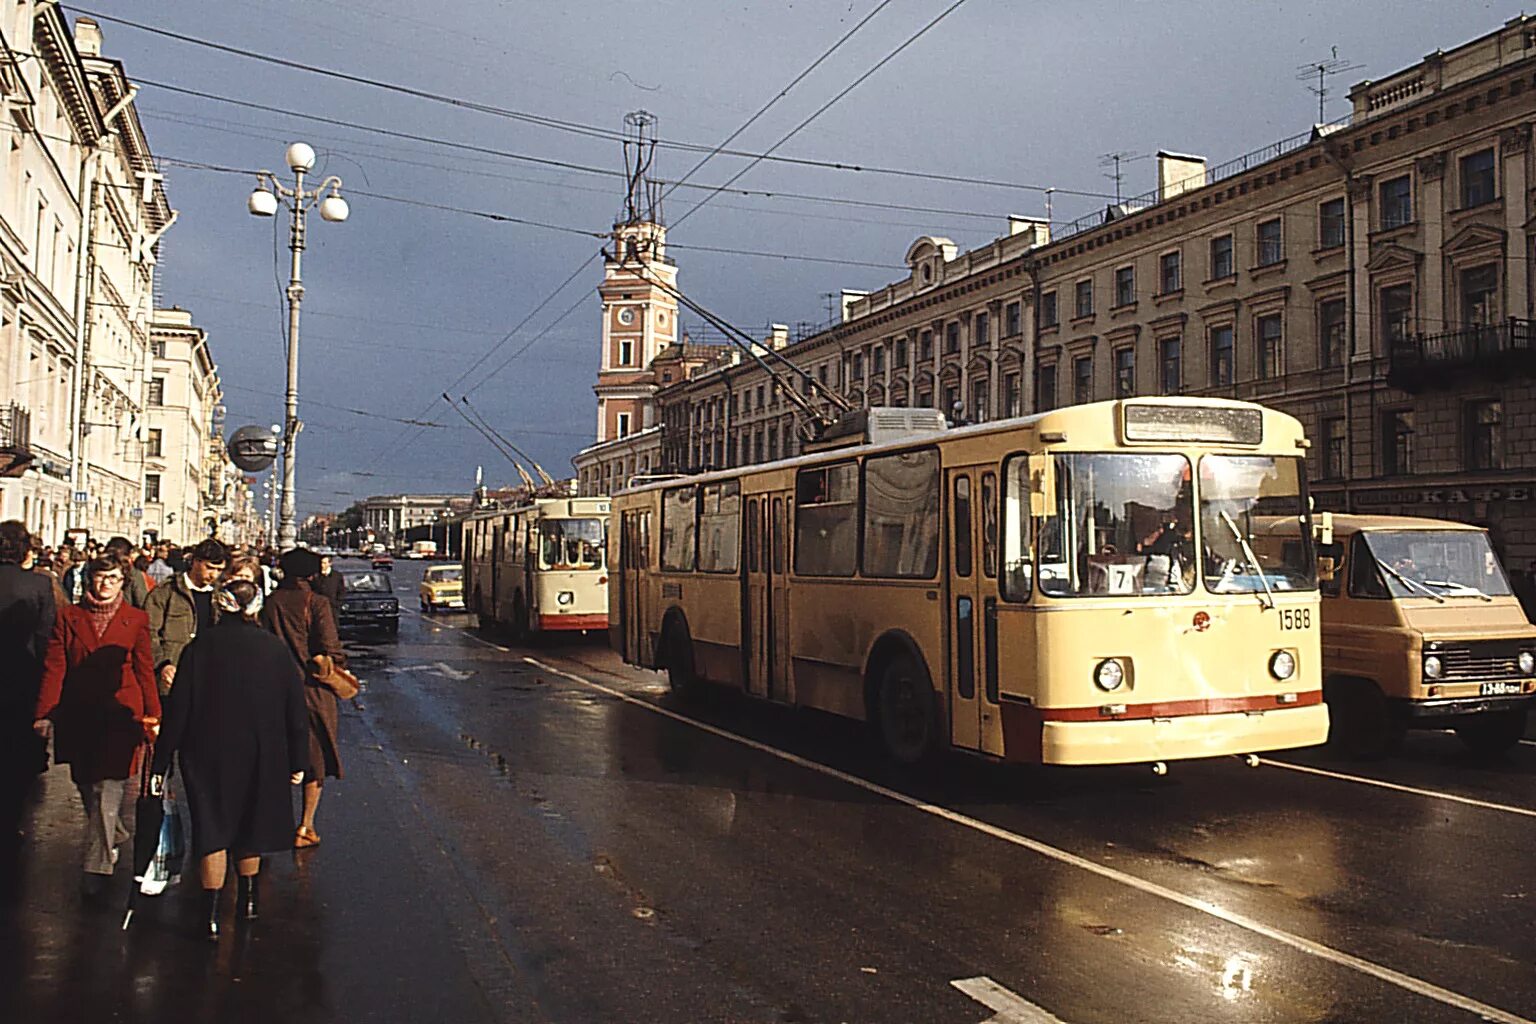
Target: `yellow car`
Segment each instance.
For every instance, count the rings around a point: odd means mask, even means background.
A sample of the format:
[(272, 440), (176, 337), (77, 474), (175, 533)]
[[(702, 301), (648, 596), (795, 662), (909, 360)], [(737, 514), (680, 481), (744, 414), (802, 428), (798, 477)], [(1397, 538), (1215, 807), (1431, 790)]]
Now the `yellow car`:
[(420, 607), (423, 612), (431, 612), (440, 609), (464, 609), (465, 605), (462, 587), (462, 567), (457, 565), (439, 565), (428, 567), (419, 589)]

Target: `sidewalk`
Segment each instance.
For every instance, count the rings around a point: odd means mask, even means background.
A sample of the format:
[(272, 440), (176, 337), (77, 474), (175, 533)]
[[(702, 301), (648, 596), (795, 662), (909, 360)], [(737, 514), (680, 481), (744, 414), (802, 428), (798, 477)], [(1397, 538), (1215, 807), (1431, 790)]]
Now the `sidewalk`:
[(461, 950), (463, 929), (450, 920), (449, 901), (434, 899), (433, 850), (413, 838), (409, 801), (385, 753), (368, 741), (368, 726), (349, 708), (342, 727), (345, 780), (330, 780), (317, 825), (325, 841), (317, 848), (269, 856), (264, 861), (261, 918), (247, 925), (233, 920), (233, 877), (225, 888), (225, 932), (216, 946), (199, 935), (201, 896), (191, 864), (182, 883), (156, 898), (142, 898), (130, 931), (120, 930), (131, 879), (131, 842), (126, 845), (106, 903), (97, 908), (81, 899), (79, 858), (80, 804), (65, 767), (55, 767), (42, 778), (27, 817), (20, 906), (9, 919), (0, 918), (0, 1021), (22, 1024), (107, 1020), (255, 1022), (370, 1021), (484, 1021), (496, 1019)]

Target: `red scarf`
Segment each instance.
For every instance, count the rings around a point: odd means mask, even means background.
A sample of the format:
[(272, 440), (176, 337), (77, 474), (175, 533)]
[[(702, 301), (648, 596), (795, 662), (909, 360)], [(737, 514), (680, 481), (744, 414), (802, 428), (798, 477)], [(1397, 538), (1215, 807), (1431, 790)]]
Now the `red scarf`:
[(81, 606), (88, 612), (97, 640), (101, 639), (123, 602), (123, 593), (121, 589), (115, 598), (107, 602), (102, 602), (88, 592), (82, 596)]

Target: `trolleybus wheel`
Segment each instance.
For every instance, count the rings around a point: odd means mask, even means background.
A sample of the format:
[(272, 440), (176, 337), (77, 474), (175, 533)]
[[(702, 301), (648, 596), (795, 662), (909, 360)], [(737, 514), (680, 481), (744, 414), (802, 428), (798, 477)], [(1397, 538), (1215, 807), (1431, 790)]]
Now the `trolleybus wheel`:
[(692, 643), (686, 627), (674, 622), (665, 633), (663, 664), (667, 673), (669, 690), (679, 698), (692, 699), (698, 695), (699, 685), (694, 670)]
[(1359, 759), (1379, 759), (1397, 750), (1404, 736), (1405, 725), (1375, 683), (1362, 679), (1338, 679), (1327, 684), (1325, 690), (1330, 719), (1328, 742), (1349, 757)]
[(1472, 717), (1454, 728), (1457, 736), (1469, 750), (1481, 756), (1492, 756), (1501, 753), (1517, 743), (1524, 736), (1528, 712), (1523, 708), (1485, 713)]
[(938, 721), (932, 687), (926, 671), (907, 654), (898, 654), (884, 666), (875, 697), (875, 714), (881, 740), (891, 758), (903, 764), (916, 764), (928, 758), (935, 750)]
[(527, 620), (528, 616), (526, 604), (522, 592), (519, 591), (514, 595), (510, 631), (511, 638), (516, 642), (522, 643), (528, 639), (530, 632)]

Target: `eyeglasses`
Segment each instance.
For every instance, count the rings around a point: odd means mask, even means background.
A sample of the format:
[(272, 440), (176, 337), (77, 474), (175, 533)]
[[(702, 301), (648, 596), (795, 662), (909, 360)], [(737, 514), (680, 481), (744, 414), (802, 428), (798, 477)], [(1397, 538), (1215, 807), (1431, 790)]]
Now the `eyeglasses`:
[(122, 585), (124, 581), (124, 577), (120, 574), (114, 573), (112, 574), (98, 574), (93, 577), (93, 581), (100, 583), (108, 583), (116, 585)]

